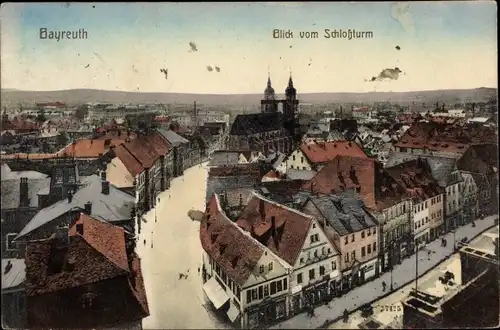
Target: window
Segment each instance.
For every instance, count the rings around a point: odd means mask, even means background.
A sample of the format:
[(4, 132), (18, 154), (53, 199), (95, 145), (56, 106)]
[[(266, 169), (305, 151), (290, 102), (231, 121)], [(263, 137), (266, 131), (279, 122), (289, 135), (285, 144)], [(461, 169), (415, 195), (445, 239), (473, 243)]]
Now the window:
[(301, 157), (301, 163), (304, 163), (304, 157)]
[(349, 255), (347, 252), (344, 257), (345, 263), (348, 263), (349, 261)]
[(355, 236), (353, 233), (351, 237), (351, 242), (354, 242), (355, 238)]
[(311, 235), (310, 238), (311, 243), (314, 243), (319, 241), (319, 235), (317, 234), (313, 234), (315, 235)]
[(303, 259), (301, 256), (300, 261), (301, 264), (304, 263), (304, 257)]
[(283, 290), (287, 290), (288, 288), (287, 283), (288, 285), (287, 280), (287, 278), (286, 278), (284, 279), (283, 280)]
[(348, 244), (348, 238), (349, 237), (345, 236), (345, 244)]
[(332, 263), (332, 270), (336, 270), (336, 262), (334, 261), (332, 261), (331, 265)]
[(315, 227), (316, 229), (316, 224), (314, 222), (312, 225), (313, 230)]
[(263, 273), (264, 271), (264, 265), (260, 265), (260, 273)]
[(418, 228), (418, 226), (416, 222), (415, 224), (415, 230), (419, 229)]
[(304, 166), (303, 165), (302, 170), (306, 170), (306, 167)]
[(316, 270), (312, 269), (310, 270), (309, 271), (309, 278), (310, 280), (315, 278), (315, 271)]
[(264, 287), (264, 297), (270, 296), (269, 295), (269, 287), (270, 286), (266, 285)]
[(281, 292), (283, 290), (282, 286), (282, 282), (280, 281), (275, 282), (277, 283), (277, 292)]
[(258, 289), (253, 289), (251, 290), (252, 292), (252, 300), (256, 300), (258, 299), (257, 290)]
[(367, 245), (367, 253), (370, 254), (371, 254), (371, 245)]
[(10, 251), (15, 250), (17, 249), (16, 244), (17, 243), (13, 243), (13, 241), (18, 234), (16, 233), (8, 233), (6, 236), (6, 250)]
[(300, 274), (297, 274), (297, 283), (300, 284), (302, 283), (302, 273), (298, 273)]
[(270, 285), (270, 287), (271, 295), (275, 294), (277, 292), (276, 289), (276, 282), (272, 282)]
[(318, 252), (316, 249), (314, 252), (314, 257), (317, 258), (318, 256)]
[(261, 286), (259, 286), (258, 291), (259, 298), (258, 298), (259, 300), (263, 299), (263, 287)]
[(373, 252), (376, 252), (377, 248), (376, 242), (374, 242), (373, 245)]
[(356, 258), (356, 256), (355, 251), (352, 251), (351, 255), (351, 259), (354, 261)]
[(365, 238), (365, 233), (363, 230), (361, 233), (361, 238)]
[(293, 161), (295, 161), (295, 157), (296, 158), (294, 154), (292, 158), (293, 158)]
[(273, 262), (269, 263), (268, 268), (268, 269), (270, 272), (273, 268), (273, 263), (271, 263)]
[(365, 247), (362, 247), (361, 250), (361, 257), (365, 257)]
[(320, 266), (319, 272), (320, 276), (323, 276), (325, 273), (325, 267), (324, 266)]
[(373, 230), (373, 234), (376, 234), (376, 227), (374, 227)]

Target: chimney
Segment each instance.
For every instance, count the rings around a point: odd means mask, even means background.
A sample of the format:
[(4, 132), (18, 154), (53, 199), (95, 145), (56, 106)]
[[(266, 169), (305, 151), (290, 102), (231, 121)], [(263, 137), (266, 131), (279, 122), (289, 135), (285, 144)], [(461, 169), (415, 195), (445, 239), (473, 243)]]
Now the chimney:
[(101, 189), (102, 194), (107, 195), (109, 195), (110, 190), (110, 186), (109, 181), (105, 180), (107, 181), (103, 181), (101, 182), (102, 184), (102, 191)]
[(101, 175), (101, 179), (102, 181), (106, 181), (107, 179), (107, 174), (105, 170), (102, 170), (100, 174)]
[(84, 235), (84, 230), (83, 223), (77, 223), (76, 226), (76, 232), (82, 236)]
[(265, 203), (263, 199), (259, 199), (259, 209), (260, 215), (262, 220), (265, 220)]
[(28, 182), (28, 178), (24, 177), (23, 177), (21, 178), (20, 179), (19, 198), (19, 206), (21, 207), (25, 207), (29, 206), (29, 197)]
[(84, 206), (84, 210), (85, 214), (90, 215), (91, 215), (92, 207), (92, 203), (90, 202), (86, 202)]

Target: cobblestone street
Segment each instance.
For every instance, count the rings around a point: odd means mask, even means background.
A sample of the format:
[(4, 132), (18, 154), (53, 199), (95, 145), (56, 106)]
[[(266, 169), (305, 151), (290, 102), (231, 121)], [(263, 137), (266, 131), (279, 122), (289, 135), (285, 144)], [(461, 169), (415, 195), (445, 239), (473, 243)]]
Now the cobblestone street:
[[(185, 171), (184, 175), (173, 180), (170, 190), (162, 193), (156, 210), (151, 210), (145, 217), (147, 222), (142, 224), (140, 239), (137, 246), (138, 252), (142, 259), (142, 264), (150, 312), (150, 316), (143, 320), (143, 329), (172, 329), (201, 328), (220, 329), (225, 327), (212, 312), (206, 309), (202, 291), (202, 282), (197, 270), (201, 263), (201, 256), (202, 250), (199, 238), (199, 223), (191, 220), (187, 214), (190, 209), (204, 210), (205, 189), (207, 172), (205, 166), (201, 167), (197, 165)], [(179, 273), (187, 274), (187, 278), (179, 279)]]
[[(332, 321), (340, 317), (346, 308), (350, 313), (363, 305), (372, 301), (379, 296), (383, 296), (382, 286), (382, 282), (390, 283), (390, 272), (383, 274), (378, 278), (352, 290), (343, 296), (335, 299), (330, 303), (331, 309), (327, 306), (320, 306), (315, 309), (315, 317), (309, 318), (306, 313), (302, 313), (271, 328), (280, 329), (296, 329), (317, 328), (322, 326), (328, 321)], [(440, 239), (432, 242), (426, 246), (426, 250), (435, 251), (429, 260), (426, 252), (419, 252), (419, 262), (418, 266), (420, 275), (432, 268), (442, 260), (447, 258), (453, 254), (453, 233), (449, 233), (445, 236), (448, 242), (448, 247), (442, 248)], [(399, 290), (409, 281), (415, 279), (415, 254), (403, 261), (400, 265), (396, 266), (393, 272), (393, 285), (395, 290)], [(457, 242), (466, 237), (470, 239), (484, 231), (486, 229), (494, 225), (494, 220), (497, 216), (488, 216), (483, 220), (475, 220), (476, 227), (473, 227), (469, 224), (457, 229), (456, 238)]]

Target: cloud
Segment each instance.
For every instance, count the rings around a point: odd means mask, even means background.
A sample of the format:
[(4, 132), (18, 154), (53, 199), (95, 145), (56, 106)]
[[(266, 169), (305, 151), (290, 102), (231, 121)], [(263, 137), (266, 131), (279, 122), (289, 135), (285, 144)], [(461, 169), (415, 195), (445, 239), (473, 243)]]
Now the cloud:
[(415, 35), (415, 28), (413, 19), (412, 15), (409, 10), (411, 5), (407, 3), (396, 3), (391, 6), (391, 17), (400, 23), (405, 32), (411, 35)]

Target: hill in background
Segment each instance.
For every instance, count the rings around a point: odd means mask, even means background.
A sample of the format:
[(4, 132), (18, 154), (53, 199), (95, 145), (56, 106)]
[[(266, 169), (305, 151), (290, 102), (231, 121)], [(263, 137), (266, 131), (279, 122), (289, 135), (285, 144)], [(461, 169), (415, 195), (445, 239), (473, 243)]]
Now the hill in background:
[[(226, 95), (208, 94), (156, 93), (128, 92), (85, 89), (79, 89), (56, 91), (24, 91), (13, 89), (1, 89), (1, 101), (2, 107), (16, 107), (20, 105), (29, 106), (39, 102), (62, 102), (70, 105), (91, 102), (146, 104), (154, 103), (175, 104), (191, 104), (195, 101), (200, 104), (211, 105), (251, 106), (260, 104), (262, 94), (230, 94)], [(302, 103), (316, 104), (337, 103), (356, 103), (389, 102), (402, 104), (446, 102), (451, 104), (463, 102), (477, 102), (486, 101), (492, 98), (496, 98), (497, 88), (478, 88), (463, 90), (448, 90), (397, 92), (340, 93), (306, 93), (297, 95)]]

